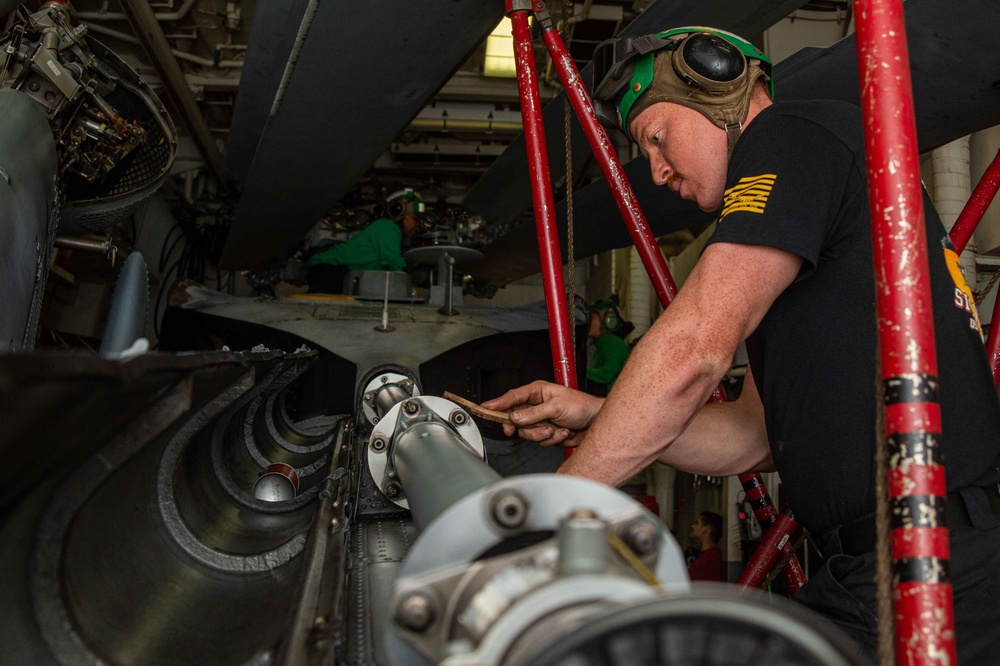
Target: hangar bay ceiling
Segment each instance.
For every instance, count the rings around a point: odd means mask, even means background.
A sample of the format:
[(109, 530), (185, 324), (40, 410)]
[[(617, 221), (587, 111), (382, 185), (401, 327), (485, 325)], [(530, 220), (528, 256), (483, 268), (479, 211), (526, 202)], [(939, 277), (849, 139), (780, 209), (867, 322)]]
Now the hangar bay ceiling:
[[(197, 169), (218, 181), (218, 196), (239, 201), (220, 261), (227, 268), (259, 268), (289, 253), (323, 214), (372, 202), (403, 185), (416, 188), (432, 203), (459, 204), (483, 219), (496, 242), (485, 249), (486, 259), (470, 269), (478, 279), (499, 284), (539, 271), (533, 229), (523, 224), (531, 207), (515, 80), (482, 76), (485, 38), (504, 15), (502, 3), (482, 0), (451, 3), (445, 12), (432, 0), (398, 3), (387, 17), (382, 6), (332, 1), (176, 0), (149, 4), (148, 16), (107, 0), (80, 0), (72, 4), (93, 35), (124, 56), (168, 100), (185, 137), (174, 173)], [(999, 55), (986, 47), (997, 8), (986, 0), (963, 0), (961, 12), (932, 0), (909, 0), (907, 6), (922, 151), (1000, 122), (1000, 106), (990, 73)], [(683, 3), (602, 1), (549, 6), (557, 22), (567, 10), (572, 17), (568, 44), (585, 79), (593, 46), (612, 34), (641, 34), (665, 25), (708, 23), (754, 37), (797, 8), (846, 10), (846, 2), (773, 0), (750, 3), (723, 0)], [(853, 36), (830, 48), (800, 53), (777, 66), (777, 97), (786, 99), (826, 96), (857, 100)], [(629, 244), (610, 196), (593, 167), (588, 169), (589, 151), (580, 131), (572, 132), (577, 237), (585, 240), (574, 248), (577, 258)], [(653, 187), (640, 161), (625, 166), (656, 234), (698, 225), (705, 217), (671, 193)], [(542, 82), (547, 138), (557, 201), (566, 199), (562, 95), (543, 48), (536, 49)], [(565, 243), (565, 204), (560, 204), (560, 230)]]

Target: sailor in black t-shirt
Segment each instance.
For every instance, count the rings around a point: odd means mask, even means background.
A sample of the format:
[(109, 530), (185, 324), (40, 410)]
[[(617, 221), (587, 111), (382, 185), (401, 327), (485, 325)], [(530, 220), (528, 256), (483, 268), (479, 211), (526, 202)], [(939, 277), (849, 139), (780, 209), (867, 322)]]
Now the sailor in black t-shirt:
[[(777, 469), (796, 517), (820, 542), (827, 557), (824, 567), (799, 593), (797, 599), (827, 615), (874, 655), (876, 623), (873, 541), (866, 536), (874, 511), (874, 449), (876, 422), (877, 341), (872, 251), (860, 111), (846, 103), (827, 101), (773, 103), (769, 62), (759, 50), (735, 35), (707, 28), (681, 28), (643, 37), (595, 56), (595, 107), (602, 122), (624, 130), (650, 162), (652, 179), (707, 211), (719, 211), (719, 223), (700, 260), (671, 305), (643, 337), (605, 401), (543, 381), (530, 384), (484, 404), (488, 409), (513, 410), (511, 420), (523, 426), (547, 419), (562, 427), (521, 428), (519, 435), (545, 445), (563, 443), (573, 431), (586, 431), (560, 471), (619, 486), (655, 460), (688, 472), (715, 476)], [(977, 313), (946, 232), (928, 200), (925, 207), (938, 361), (948, 501), (962, 511), (951, 529), (951, 568), (959, 661), (988, 664), (1000, 653), (1000, 605), (992, 598), (1000, 587), (1000, 409), (985, 355)], [(732, 403), (705, 404), (744, 339), (751, 360), (741, 397)]]

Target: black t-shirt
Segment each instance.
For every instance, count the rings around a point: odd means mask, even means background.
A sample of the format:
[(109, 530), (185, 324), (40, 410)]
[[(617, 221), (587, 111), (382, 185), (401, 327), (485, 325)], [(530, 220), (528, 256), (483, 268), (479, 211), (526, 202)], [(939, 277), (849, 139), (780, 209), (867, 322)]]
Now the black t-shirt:
[[(875, 317), (874, 278), (861, 116), (858, 107), (835, 101), (779, 102), (761, 112), (746, 129), (732, 153), (720, 221), (710, 241), (770, 246), (791, 252), (805, 259), (799, 277), (779, 296), (747, 343), (748, 356), (765, 411), (768, 438), (787, 498), (799, 521), (814, 533), (874, 512), (874, 463), (877, 332)], [(949, 492), (969, 486), (996, 484), (1000, 459), (1000, 411), (971, 296), (942, 223), (925, 195), (924, 199), (938, 359), (942, 421), (942, 444)]]

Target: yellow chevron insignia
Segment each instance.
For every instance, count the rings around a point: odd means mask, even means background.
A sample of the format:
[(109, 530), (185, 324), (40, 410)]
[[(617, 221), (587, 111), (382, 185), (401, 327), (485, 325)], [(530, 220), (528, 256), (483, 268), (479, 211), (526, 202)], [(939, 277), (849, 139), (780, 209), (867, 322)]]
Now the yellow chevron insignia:
[(769, 196), (776, 178), (776, 174), (762, 174), (762, 175), (742, 178), (737, 184), (725, 191), (722, 212), (719, 220), (724, 218), (731, 213), (741, 211), (763, 214)]

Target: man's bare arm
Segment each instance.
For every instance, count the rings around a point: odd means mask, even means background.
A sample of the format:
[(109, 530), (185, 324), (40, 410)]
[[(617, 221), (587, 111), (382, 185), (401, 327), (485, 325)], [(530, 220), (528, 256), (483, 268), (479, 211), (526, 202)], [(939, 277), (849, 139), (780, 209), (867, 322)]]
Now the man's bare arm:
[[(796, 255), (769, 247), (719, 243), (709, 246), (673, 303), (643, 337), (573, 456), (558, 471), (589, 478), (619, 486), (666, 452), (667, 448), (691, 425), (731, 362), (735, 349), (757, 326), (775, 299), (796, 277), (803, 261)], [(726, 446), (708, 438), (698, 438), (714, 451), (704, 455), (745, 456), (743, 451), (727, 451)], [(728, 413), (736, 425), (748, 415), (731, 405)], [(680, 470), (688, 466), (677, 460)], [(697, 430), (709, 427), (709, 420)]]
[(748, 368), (740, 398), (734, 402), (707, 404), (695, 417), (688, 428), (663, 451), (658, 461), (690, 473), (715, 476), (723, 476), (754, 471), (774, 471), (774, 465), (769, 448), (765, 425), (763, 408), (751, 372)]

